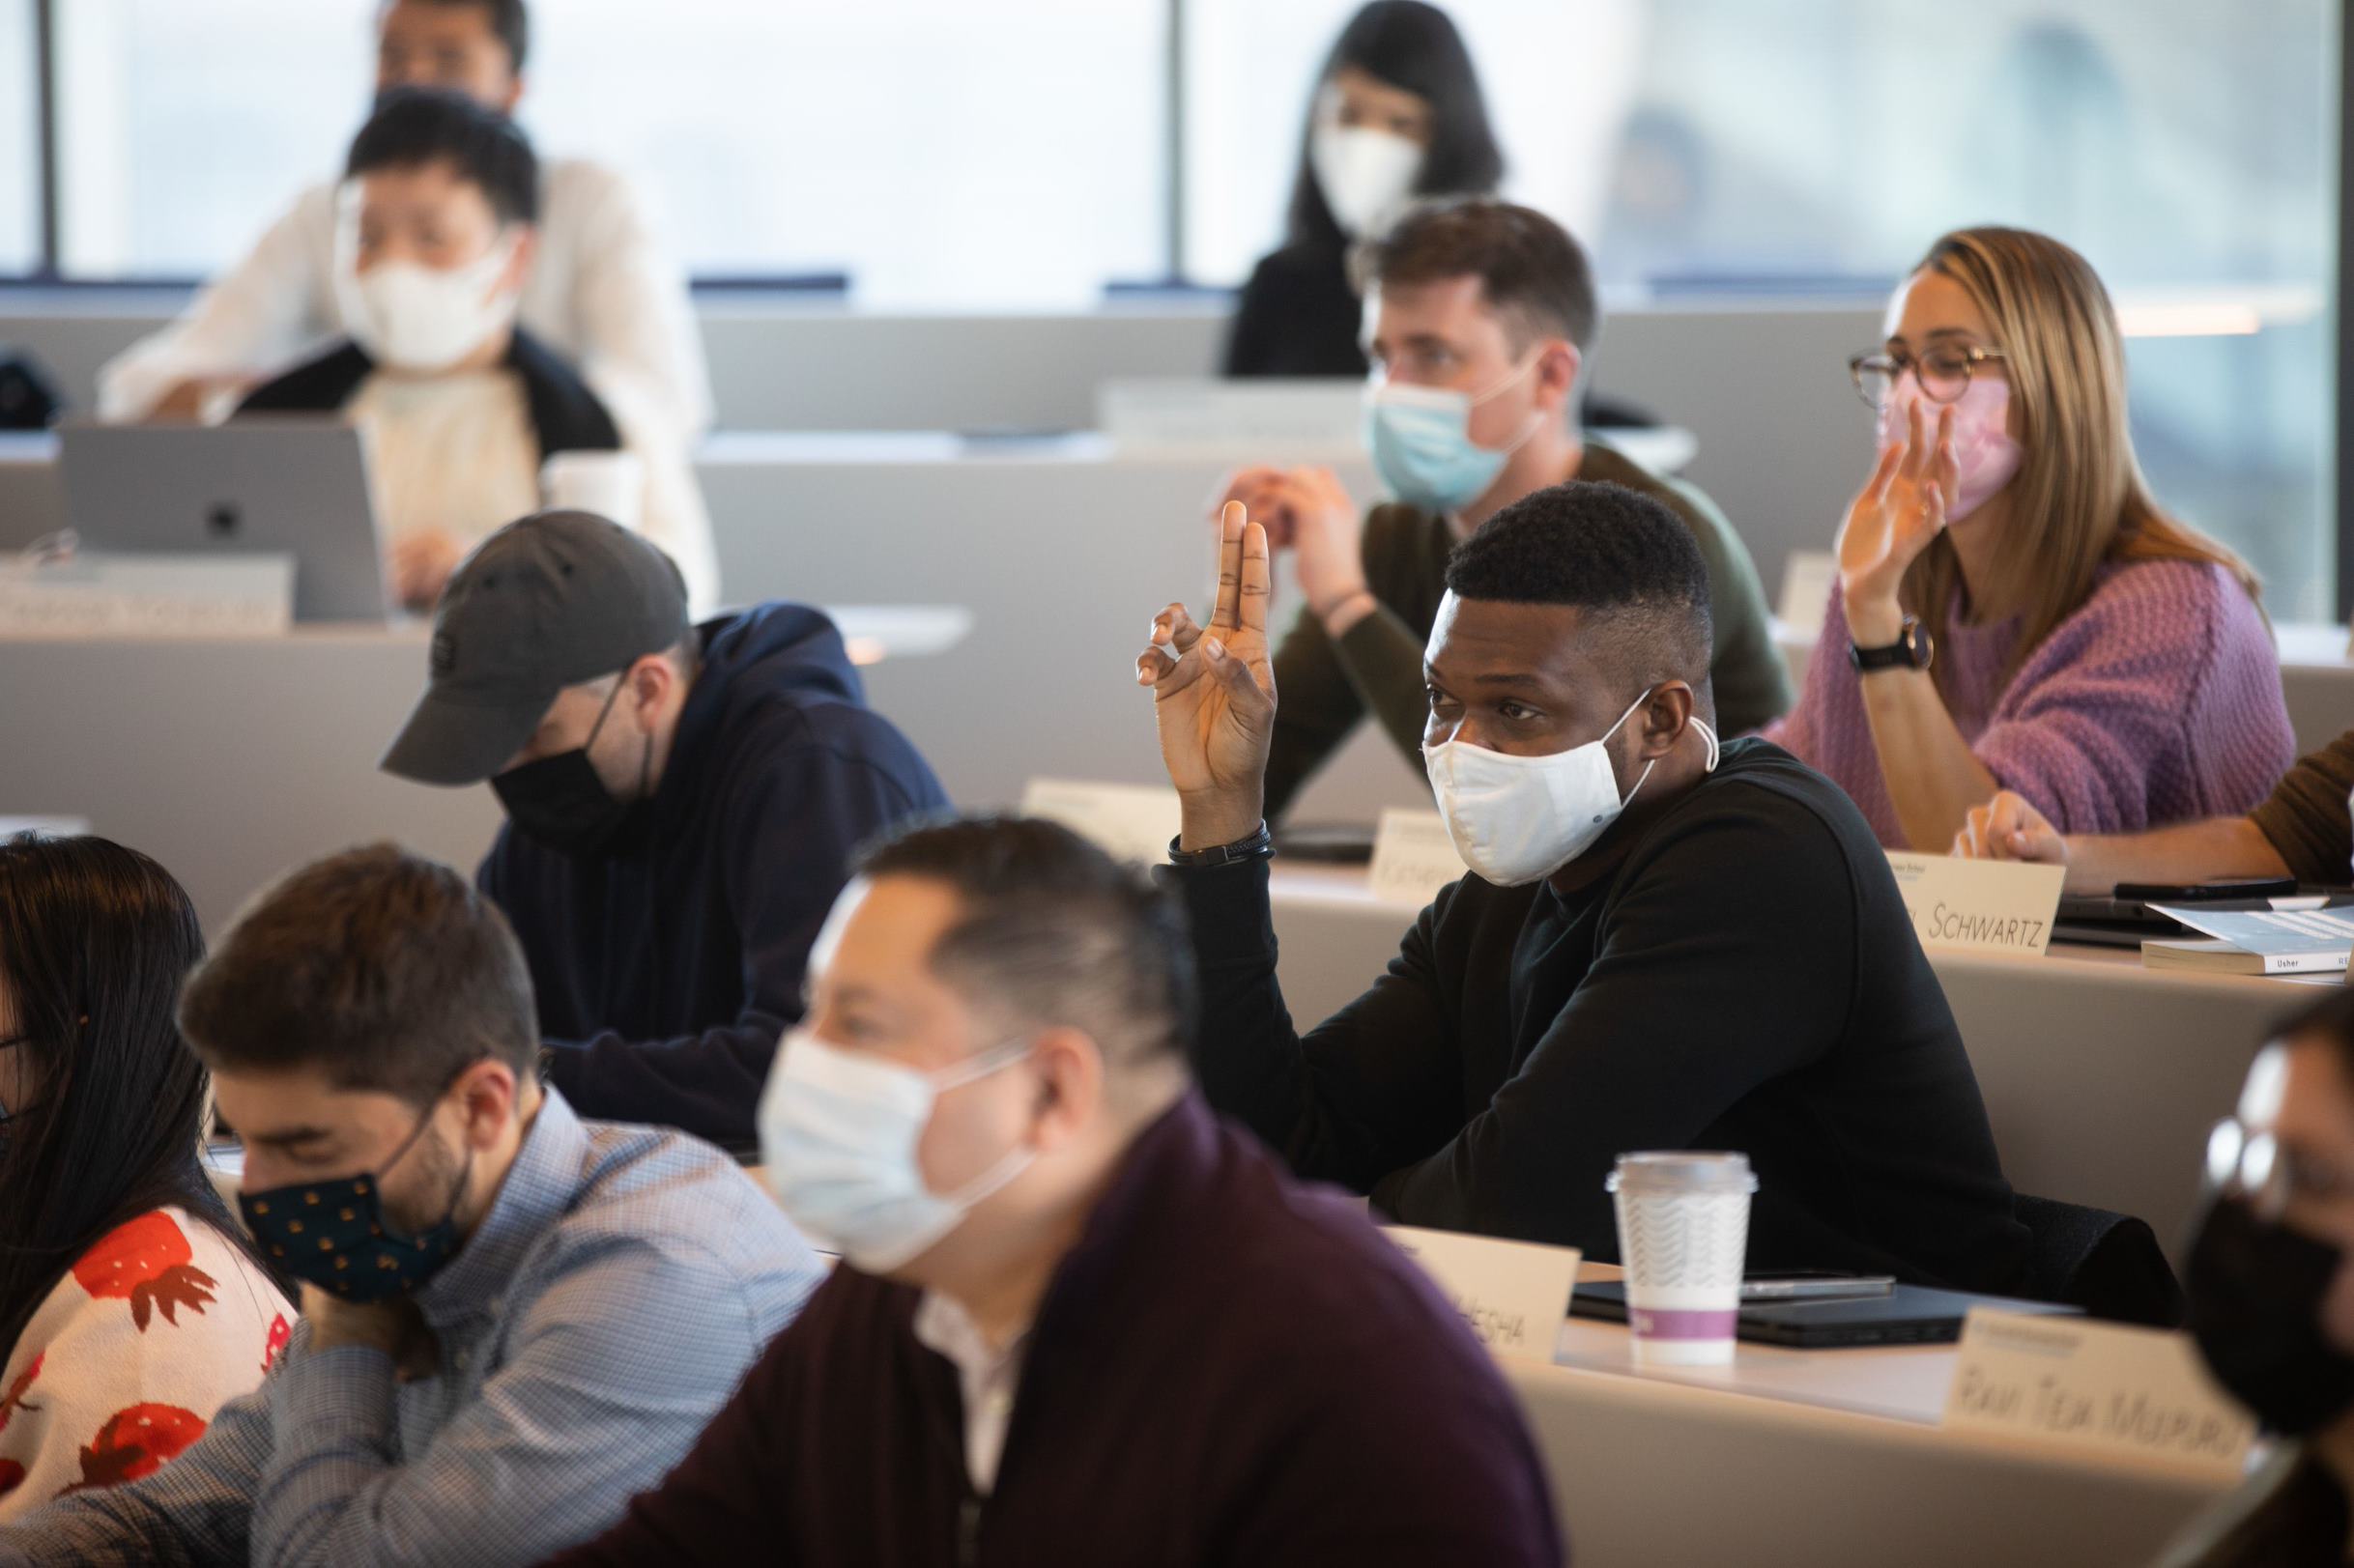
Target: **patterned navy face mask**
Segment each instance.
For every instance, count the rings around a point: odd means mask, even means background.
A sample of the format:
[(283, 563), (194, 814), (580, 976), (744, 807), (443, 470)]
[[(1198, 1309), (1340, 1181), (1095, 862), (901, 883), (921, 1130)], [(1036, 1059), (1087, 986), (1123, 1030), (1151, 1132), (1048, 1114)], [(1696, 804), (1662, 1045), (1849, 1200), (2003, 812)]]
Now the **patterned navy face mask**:
[(471, 1153), (439, 1222), (406, 1236), (388, 1223), (381, 1205), (381, 1175), (391, 1170), (417, 1142), (433, 1114), (430, 1105), (415, 1129), (378, 1172), (348, 1178), (293, 1183), (258, 1193), (239, 1193), (239, 1205), (246, 1224), (273, 1266), (295, 1278), (356, 1303), (378, 1303), (415, 1291), (445, 1264), (457, 1247), (456, 1209), (471, 1169)]

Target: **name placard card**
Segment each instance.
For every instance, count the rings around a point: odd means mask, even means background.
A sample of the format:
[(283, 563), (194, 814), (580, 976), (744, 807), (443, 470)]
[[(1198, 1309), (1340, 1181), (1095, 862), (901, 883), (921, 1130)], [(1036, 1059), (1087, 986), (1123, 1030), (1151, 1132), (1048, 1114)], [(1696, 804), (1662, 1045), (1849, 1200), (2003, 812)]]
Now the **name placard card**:
[(1369, 870), (1370, 888), (1376, 898), (1420, 906), (1429, 903), (1441, 889), (1468, 873), (1451, 842), (1441, 815), (1435, 812), (1390, 808), (1380, 815)]
[(85, 555), (61, 561), (0, 564), (0, 637), (124, 639), (188, 636), (267, 638), (286, 635), (293, 621), (295, 561), (290, 555), (263, 555), (213, 556)]
[(2048, 949), (2065, 874), (2064, 868), (1891, 852), (1888, 861), (1923, 949), (2040, 955)]
[(1041, 778), (1030, 781), (1022, 798), (1021, 813), (1063, 824), (1117, 858), (1151, 866), (1165, 863), (1170, 843), (1181, 826), (1181, 806), (1173, 788)]
[(1495, 1354), (1550, 1363), (1568, 1306), (1581, 1255), (1580, 1250), (1402, 1226), (1388, 1226), (1384, 1232), (1432, 1277), (1480, 1341)]
[(2256, 1434), (2254, 1420), (2213, 1383), (2185, 1334), (2101, 1322), (1976, 1308), (1966, 1318), (1942, 1422), (1947, 1427), (2004, 1434), (2137, 1457), (2230, 1477), (2238, 1475)]

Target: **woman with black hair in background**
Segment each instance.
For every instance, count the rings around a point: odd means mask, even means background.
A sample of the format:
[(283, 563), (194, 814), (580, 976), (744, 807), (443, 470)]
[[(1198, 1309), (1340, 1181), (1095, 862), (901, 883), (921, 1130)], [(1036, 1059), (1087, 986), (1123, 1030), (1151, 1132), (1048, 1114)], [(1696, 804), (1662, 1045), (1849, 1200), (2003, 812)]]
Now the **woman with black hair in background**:
[(295, 1315), (244, 1240), (198, 1161), (208, 1080), (177, 1031), (175, 1009), (182, 979), (204, 951), (197, 918), (183, 889), (152, 859), (100, 839), (23, 836), (0, 841), (0, 1521), (72, 1492), (125, 1483), (153, 1471), (197, 1440), (220, 1404), (254, 1387), (290, 1334)]
[(1505, 168), (1474, 66), (1460, 34), (1445, 13), (1420, 0), (1370, 0), (1346, 24), (1319, 72), (1303, 141), (1283, 245), (1261, 260), (1241, 296), (1226, 351), (1224, 374), (1235, 377), (1363, 377), (1368, 368), (1361, 344), (1362, 300), (1348, 274), (1347, 252), (1354, 241), (1383, 232), (1409, 201), (1418, 196), (1493, 193)]

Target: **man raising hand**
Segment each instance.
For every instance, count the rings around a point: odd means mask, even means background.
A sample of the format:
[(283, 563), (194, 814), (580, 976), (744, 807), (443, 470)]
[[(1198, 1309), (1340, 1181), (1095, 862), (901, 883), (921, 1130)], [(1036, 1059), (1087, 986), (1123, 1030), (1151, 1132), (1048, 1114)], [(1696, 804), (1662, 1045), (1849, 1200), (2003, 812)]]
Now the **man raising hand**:
[(1372, 989), (1303, 1038), (1277, 986), (1262, 799), (1277, 698), (1265, 641), (1270, 580), (1265, 530), (1235, 504), (1223, 510), (1218, 604), (1206, 629), (1173, 604), (1158, 614), (1136, 679), (1153, 690), (1162, 751), (1184, 812), (1167, 876), (1188, 903), (1202, 992), (1195, 1073), (1212, 1103), (1248, 1124), (1302, 1175), (1364, 1191), (1383, 1213), (1420, 1225), (1581, 1246), (1597, 1261), (1616, 1261), (1618, 1240), (1603, 1179), (1622, 1150), (1691, 1148), (1745, 1151), (1761, 1179), (1749, 1248), (1758, 1268), (1827, 1268), (1998, 1292), (2019, 1286), (2027, 1254), (1967, 1058), (1879, 846), (1857, 810), (1835, 786), (1765, 741), (1715, 741), (1708, 570), (1687, 527), (1659, 502), (1614, 485), (1572, 481), (1506, 506), (1453, 552), (1422, 667), (1429, 701), (1421, 752), (1450, 835), (1472, 871), (1425, 909)]

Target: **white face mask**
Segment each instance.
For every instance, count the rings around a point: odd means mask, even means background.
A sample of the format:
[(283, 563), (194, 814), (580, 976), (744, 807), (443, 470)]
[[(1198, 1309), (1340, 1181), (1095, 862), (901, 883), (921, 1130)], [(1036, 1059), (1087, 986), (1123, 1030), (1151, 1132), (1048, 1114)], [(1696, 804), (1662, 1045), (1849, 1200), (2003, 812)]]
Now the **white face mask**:
[(901, 1267), (949, 1235), (974, 1207), (1022, 1174), (1035, 1153), (1019, 1144), (980, 1175), (949, 1194), (934, 1193), (925, 1184), (917, 1148), (939, 1093), (981, 1079), (1026, 1058), (1033, 1048), (1026, 1039), (1014, 1039), (931, 1075), (866, 1053), (828, 1044), (804, 1026), (788, 1032), (762, 1096), (758, 1118), (766, 1178), (788, 1216), (818, 1244), (832, 1248), (864, 1272), (882, 1273)]
[[(1598, 741), (1542, 756), (1510, 755), (1454, 740), (1423, 749), (1426, 770), (1453, 845), (1466, 866), (1484, 880), (1501, 887), (1525, 885), (1549, 875), (1588, 850), (1633, 799), (1656, 763), (1651, 763), (1622, 799), (1605, 744), (1651, 697), (1649, 689)], [(1718, 765), (1718, 741), (1710, 727), (1696, 718), (1689, 722), (1708, 739), (1709, 773)]]
[(1310, 133), (1309, 160), (1324, 200), (1343, 232), (1355, 239), (1384, 233), (1405, 208), (1422, 165), (1423, 148), (1408, 139), (1387, 131), (1319, 123)]
[(353, 339), (379, 364), (420, 374), (447, 370), (515, 321), (520, 292), (500, 280), (515, 254), (518, 240), (511, 234), (500, 240), (485, 256), (455, 269), (440, 270), (406, 260), (379, 263), (360, 274), (356, 266), (356, 220), (338, 239), (338, 289), (346, 326)]

